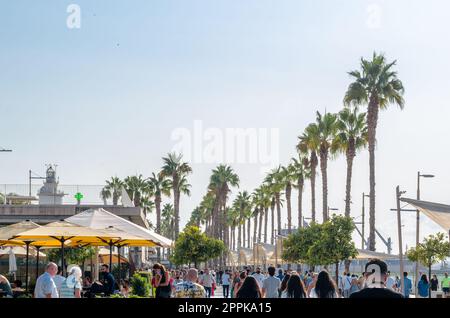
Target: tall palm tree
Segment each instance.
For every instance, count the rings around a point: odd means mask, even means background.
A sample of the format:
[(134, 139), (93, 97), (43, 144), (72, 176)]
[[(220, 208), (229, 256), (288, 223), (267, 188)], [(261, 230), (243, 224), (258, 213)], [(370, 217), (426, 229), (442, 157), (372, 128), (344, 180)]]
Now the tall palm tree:
[(188, 194), (189, 190), (189, 185), (186, 178), (188, 174), (192, 173), (192, 169), (188, 163), (182, 161), (182, 154), (170, 153), (163, 159), (164, 164), (161, 171), (162, 175), (166, 177), (171, 178), (171, 186), (173, 193), (174, 200), (175, 222), (175, 239), (177, 239), (179, 234), (179, 224), (180, 216), (179, 209), (180, 197), (181, 193)]
[(293, 186), (297, 189), (298, 195), (298, 228), (303, 228), (303, 204), (302, 206), (303, 192), (305, 179), (310, 178), (310, 172), (307, 166), (304, 164), (307, 159), (299, 155), (299, 158), (292, 158), (292, 163), (291, 163), (293, 178), (297, 181)]
[(283, 184), (284, 182), (285, 188), (285, 194), (287, 210), (288, 231), (289, 235), (292, 231), (292, 215), (291, 200), (291, 196), (293, 184), (293, 182), (295, 182), (293, 171), (293, 166), (289, 164), (288, 166), (282, 167), (281, 174)]
[(113, 201), (113, 205), (118, 205), (118, 202), (121, 196), (122, 190), (123, 185), (124, 187), (124, 182), (117, 177), (111, 177), (111, 179), (106, 181), (106, 184), (104, 188), (103, 188), (101, 192), (101, 196), (104, 201), (112, 197)]
[(368, 142), (369, 154), (370, 184), (370, 200), (369, 221), (370, 225), (369, 238), (369, 249), (375, 252), (375, 155), (376, 131), (378, 120), (378, 114), (380, 109), (385, 109), (391, 104), (398, 105), (402, 110), (404, 106), (404, 88), (402, 83), (397, 76), (397, 72), (391, 69), (396, 65), (396, 61), (388, 63), (384, 55), (380, 54), (374, 53), (371, 61), (361, 58), (361, 70), (352, 71), (348, 74), (355, 80), (349, 86), (344, 98), (344, 105), (350, 105), (352, 104), (356, 106), (367, 105)]
[(358, 113), (357, 108), (346, 108), (338, 113), (337, 130), (337, 134), (332, 146), (332, 152), (335, 153), (339, 152), (345, 154), (347, 164), (346, 187), (345, 210), (345, 216), (350, 217), (351, 213), (351, 187), (353, 162), (357, 152), (358, 151), (367, 146), (368, 139), (368, 135), (366, 117), (366, 113)]
[(170, 196), (170, 181), (161, 173), (157, 174), (153, 173), (147, 180), (149, 191), (153, 194), (156, 211), (156, 233), (160, 234), (161, 218), (161, 204), (163, 195)]
[(283, 176), (281, 166), (279, 166), (271, 171), (266, 177), (264, 181), (269, 187), (271, 191), (275, 198), (275, 204), (277, 212), (277, 232), (279, 236), (282, 230), (281, 211), (281, 206), (282, 198), (281, 200), (282, 191), (284, 188)]
[(239, 220), (238, 237), (237, 242), (238, 248), (245, 246), (245, 222), (248, 216), (251, 211), (251, 203), (250, 201), (251, 197), (247, 191), (243, 191), (238, 193), (233, 203), (233, 208), (239, 212)]
[[(311, 177), (310, 175), (311, 191), (311, 205), (312, 221), (316, 222), (315, 194), (316, 168), (317, 170), (318, 160), (317, 153), (320, 148), (320, 139), (319, 128), (314, 122), (306, 127), (304, 132), (299, 138), (299, 142), (297, 146), (297, 150), (303, 155), (305, 155), (304, 164), (310, 169)], [(306, 156), (310, 157), (306, 160)]]
[(230, 166), (226, 165), (220, 165), (212, 171), (210, 179), (209, 189), (215, 193), (216, 199), (215, 205), (213, 213), (213, 217), (215, 222), (213, 223), (215, 238), (222, 239), (226, 240), (226, 232), (225, 230), (226, 226), (225, 209), (228, 196), (231, 187), (239, 187), (239, 177)]
[(316, 114), (316, 121), (319, 131), (319, 137), (320, 143), (319, 150), (320, 164), (322, 179), (322, 189), (323, 199), (322, 203), (323, 213), (323, 222), (325, 222), (329, 219), (328, 212), (328, 181), (327, 172), (329, 153), (334, 139), (336, 134), (336, 121), (337, 117), (336, 114), (328, 113), (327, 112), (323, 115), (318, 112)]
[[(153, 195), (154, 199), (154, 203), (156, 210), (156, 233), (161, 234), (161, 204), (163, 195), (170, 196), (170, 182), (161, 172), (156, 175), (153, 171), (152, 176), (147, 179), (149, 190)], [(158, 247), (157, 252), (157, 257), (160, 261), (160, 250)]]

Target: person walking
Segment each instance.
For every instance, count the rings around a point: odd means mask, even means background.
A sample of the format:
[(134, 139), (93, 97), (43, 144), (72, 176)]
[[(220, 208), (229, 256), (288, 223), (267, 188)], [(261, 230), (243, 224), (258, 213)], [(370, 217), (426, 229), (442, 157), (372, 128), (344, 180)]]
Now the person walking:
[(287, 288), (287, 284), (289, 280), (291, 275), (287, 273), (286, 273), (280, 285), (279, 290), (279, 298), (287, 298), (282, 295), (285, 293)]
[(256, 280), (257, 281), (260, 288), (262, 288), (262, 285), (263, 281), (265, 278), (264, 274), (261, 273), (261, 270), (258, 266), (256, 269), (256, 272), (253, 274), (252, 275)]
[(433, 275), (431, 281), (430, 279), (431, 291), (437, 291), (439, 286), (439, 281), (436, 275)]
[(450, 279), (448, 273), (446, 273), (445, 272), (444, 277), (441, 282), (442, 291), (443, 291), (445, 295), (449, 295), (450, 293)]
[(208, 268), (206, 268), (201, 278), (200, 283), (204, 288), (206, 292), (206, 296), (207, 298), (211, 298), (211, 293), (214, 280), (214, 278), (210, 272)]
[(297, 274), (292, 274), (289, 279), (287, 283), (287, 287), (285, 293), (283, 293), (283, 298), (307, 298), (306, 294), (305, 287), (299, 275)]
[(312, 288), (310, 293), (309, 296), (311, 298), (339, 298), (338, 291), (334, 281), (331, 278), (328, 272), (326, 271), (321, 271), (318, 275), (315, 284), (314, 288)]
[[(412, 290), (413, 286), (411, 279), (409, 279), (408, 274), (408, 272), (404, 272), (403, 274), (404, 278), (404, 283), (403, 294), (405, 298), (409, 298), (410, 294)], [(398, 287), (400, 291), (402, 288), (402, 284), (401, 279)]]
[(69, 276), (62, 282), (60, 290), (60, 298), (81, 298), (82, 283), (81, 279), (82, 273), (80, 267), (76, 266), (73, 267), (68, 269), (69, 271)]
[(262, 293), (264, 298), (279, 298), (279, 293), (278, 293), (280, 286), (281, 282), (278, 277), (275, 277), (275, 273), (276, 271), (275, 267), (269, 266), (268, 271), (269, 276), (263, 280), (262, 287)]
[(237, 293), (237, 298), (240, 299), (247, 299), (247, 298), (251, 299), (262, 298), (262, 293), (258, 283), (256, 279), (252, 276), (247, 276), (244, 281), (242, 285), (239, 289)]
[(192, 268), (188, 270), (186, 275), (185, 280), (175, 285), (175, 293), (174, 291), (175, 298), (206, 298), (206, 292), (204, 287), (197, 283), (198, 279), (198, 272), (196, 268)]
[(221, 282), (223, 290), (223, 297), (225, 298), (229, 298), (230, 284), (230, 275), (227, 269), (222, 273), (221, 278)]
[(421, 277), (420, 281), (418, 283), (418, 296), (421, 298), (428, 298), (429, 296), (430, 288), (430, 284), (429, 282), (426, 274), (423, 274)]
[(170, 275), (169, 273), (162, 264), (157, 263), (152, 267), (155, 271), (156, 276), (155, 277), (155, 288), (156, 286), (155, 298), (170, 298), (172, 290), (171, 291), (170, 280)]
[(58, 267), (55, 263), (51, 262), (46, 266), (46, 271), (41, 275), (37, 279), (34, 292), (34, 298), (59, 298), (58, 290), (55, 283), (53, 279), (56, 275), (58, 271)]
[(242, 271), (239, 276), (239, 281), (237, 281), (234, 285), (234, 292), (233, 294), (234, 298), (237, 298), (237, 293), (242, 285), (246, 277), (248, 276), (246, 271)]

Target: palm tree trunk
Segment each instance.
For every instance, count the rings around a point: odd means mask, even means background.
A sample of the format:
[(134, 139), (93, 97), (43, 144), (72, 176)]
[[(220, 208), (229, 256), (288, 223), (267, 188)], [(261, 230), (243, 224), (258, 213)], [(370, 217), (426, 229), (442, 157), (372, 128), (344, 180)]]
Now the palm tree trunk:
[(278, 231), (278, 235), (281, 235), (282, 224), (281, 223), (281, 208), (280, 193), (276, 193), (275, 196), (276, 200), (277, 218)]
[(253, 243), (256, 243), (257, 238), (257, 234), (258, 218), (258, 213), (256, 212), (254, 216), (254, 226), (253, 239)]
[(316, 177), (317, 157), (314, 151), (311, 154), (311, 205), (312, 221), (316, 223), (316, 217), (315, 198), (315, 185)]
[(269, 211), (268, 207), (265, 207), (264, 218), (264, 243), (267, 243), (268, 241), (267, 233), (268, 225), (268, 209)]
[(259, 244), (260, 243), (262, 238), (262, 228), (263, 224), (264, 210), (261, 206), (260, 208), (259, 223), (258, 240)]
[(354, 141), (349, 141), (349, 145), (346, 156), (347, 162), (347, 166), (346, 187), (346, 194), (345, 205), (346, 203), (345, 210), (345, 216), (350, 217), (351, 213), (351, 190), (352, 170), (353, 162), (355, 155)]
[(247, 248), (251, 248), (251, 217), (249, 217), (247, 223)]
[(289, 181), (285, 189), (286, 191), (286, 195), (285, 193), (286, 198), (287, 210), (288, 228), (288, 233), (290, 234), (292, 230), (292, 217), (291, 200), (291, 196), (292, 186), (290, 182)]
[(320, 155), (320, 162), (322, 178), (322, 185), (323, 201), (322, 206), (323, 204), (323, 222), (325, 222), (329, 219), (328, 212), (328, 196), (327, 175), (327, 167), (328, 151), (326, 150), (321, 150)]
[(276, 199), (272, 198), (271, 207), (271, 244), (273, 245), (275, 242), (275, 200)]
[[(161, 234), (161, 197), (162, 196), (158, 195), (156, 197), (155, 195), (155, 200), (156, 218), (156, 232), (157, 234)], [(157, 248), (157, 257), (158, 263), (161, 259), (161, 253), (160, 248)]]
[(177, 174), (173, 174), (172, 177), (173, 186), (174, 200), (174, 219), (175, 217), (174, 232), (175, 240), (178, 238), (179, 234), (179, 202), (180, 196), (178, 176)]
[(242, 225), (241, 222), (238, 226), (238, 233), (237, 246), (239, 249), (242, 245), (241, 246), (242, 240), (241, 242), (242, 235), (241, 237), (242, 229)]
[(304, 182), (303, 178), (299, 178), (297, 182), (298, 194), (298, 227), (299, 229), (303, 227), (303, 223), (302, 206), (302, 198), (303, 192)]
[(375, 243), (375, 194), (375, 153), (376, 135), (376, 131), (378, 116), (378, 100), (373, 95), (370, 99), (368, 110), (368, 139), (369, 157), (370, 179), (370, 190), (369, 225), (369, 250), (374, 251), (376, 250)]

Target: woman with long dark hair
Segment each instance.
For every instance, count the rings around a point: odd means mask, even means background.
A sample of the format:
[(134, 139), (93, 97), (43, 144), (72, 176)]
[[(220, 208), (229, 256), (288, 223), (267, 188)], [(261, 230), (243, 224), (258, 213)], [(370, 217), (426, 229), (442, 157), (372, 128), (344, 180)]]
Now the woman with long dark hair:
[(153, 265), (153, 269), (155, 272), (155, 281), (154, 281), (156, 289), (155, 294), (155, 298), (170, 298), (171, 294), (170, 278), (170, 274), (169, 273), (162, 264), (157, 263)]
[(287, 285), (285, 293), (283, 293), (283, 298), (306, 298), (306, 294), (305, 290), (304, 285), (298, 274), (292, 274), (289, 279), (287, 283)]
[(339, 298), (337, 291), (337, 289), (334, 281), (330, 278), (329, 273), (325, 271), (321, 271), (318, 275), (317, 280), (315, 284), (315, 287), (311, 290), (310, 297), (311, 298)]
[(288, 282), (291, 276), (290, 274), (286, 273), (281, 283), (279, 291), (279, 298), (286, 298), (285, 293), (286, 293), (287, 285)]
[(235, 298), (261, 298), (262, 293), (258, 283), (257, 283), (256, 279), (252, 276), (247, 276), (238, 291), (236, 295), (237, 297)]

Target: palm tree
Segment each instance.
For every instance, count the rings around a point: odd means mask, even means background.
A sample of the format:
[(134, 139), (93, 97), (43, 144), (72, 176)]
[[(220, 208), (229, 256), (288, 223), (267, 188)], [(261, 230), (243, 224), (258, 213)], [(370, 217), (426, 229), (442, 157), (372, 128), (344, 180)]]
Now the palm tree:
[(328, 186), (327, 169), (329, 153), (332, 144), (336, 134), (336, 121), (337, 117), (336, 114), (328, 113), (327, 112), (323, 115), (318, 112), (316, 114), (316, 123), (318, 127), (319, 131), (319, 137), (320, 143), (319, 150), (320, 164), (322, 179), (322, 188), (323, 200), (322, 204), (323, 212), (323, 222), (326, 222), (328, 219)]
[(332, 152), (335, 153), (339, 152), (345, 154), (347, 165), (346, 187), (345, 210), (345, 216), (350, 217), (351, 213), (351, 186), (353, 162), (356, 155), (356, 152), (367, 146), (368, 137), (367, 130), (366, 113), (358, 113), (356, 108), (351, 109), (349, 108), (345, 108), (338, 114), (337, 129), (337, 134), (332, 146)]
[(370, 225), (369, 242), (369, 249), (375, 252), (375, 155), (376, 131), (378, 120), (378, 114), (380, 109), (385, 109), (391, 104), (397, 104), (402, 110), (404, 106), (404, 98), (403, 100), (404, 88), (402, 82), (398, 79), (397, 73), (391, 69), (396, 65), (396, 61), (388, 63), (384, 55), (374, 53), (371, 61), (361, 58), (361, 71), (355, 70), (348, 74), (355, 80), (349, 86), (344, 98), (344, 105), (350, 105), (352, 104), (356, 106), (367, 105), (368, 142), (369, 154), (370, 182), (370, 200), (369, 221)]
[(111, 179), (106, 181), (106, 186), (102, 189), (101, 193), (101, 197), (106, 203), (106, 200), (112, 197), (113, 201), (113, 205), (118, 205), (118, 202), (121, 196), (122, 186), (123, 188), (124, 184), (118, 177), (111, 177)]
[(161, 224), (161, 204), (163, 195), (170, 196), (170, 181), (161, 173), (156, 174), (152, 173), (151, 177), (149, 177), (147, 181), (149, 189), (149, 191), (153, 194), (154, 198), (154, 202), (156, 210), (156, 233), (161, 234), (160, 230)]
[(175, 215), (173, 205), (168, 203), (163, 206), (161, 213), (162, 220), (161, 225), (161, 235), (165, 236), (173, 240), (174, 238)]
[(282, 191), (284, 188), (283, 176), (281, 166), (271, 171), (266, 177), (264, 182), (268, 185), (271, 191), (275, 198), (275, 203), (277, 211), (277, 232), (280, 236), (282, 227), (281, 220), (281, 199)]
[[(170, 196), (170, 181), (161, 173), (156, 174), (152, 173), (151, 177), (149, 177), (147, 181), (149, 189), (149, 191), (153, 194), (154, 198), (154, 203), (156, 210), (156, 233), (161, 234), (161, 209), (162, 195)], [(157, 257), (160, 261), (160, 250), (158, 247), (157, 252)]]
[(251, 197), (246, 190), (238, 193), (233, 203), (233, 208), (239, 212), (239, 220), (238, 237), (237, 242), (238, 248), (245, 246), (245, 222), (248, 216), (251, 211), (251, 203), (250, 201)]
[(226, 233), (226, 222), (225, 213), (226, 203), (228, 196), (231, 187), (239, 187), (239, 177), (230, 166), (224, 165), (220, 165), (213, 170), (210, 179), (209, 189), (215, 193), (216, 200), (213, 215), (214, 222), (213, 223), (215, 238), (222, 239), (226, 242), (227, 238)]
[(188, 194), (190, 185), (188, 183), (186, 178), (188, 174), (192, 173), (192, 169), (189, 164), (182, 161), (182, 154), (170, 153), (163, 159), (164, 164), (161, 171), (162, 175), (166, 177), (171, 178), (171, 188), (173, 192), (174, 198), (175, 227), (175, 239), (177, 239), (179, 234), (179, 221), (180, 217), (179, 210), (180, 197), (181, 193)]
[[(316, 124), (312, 123), (306, 127), (305, 131), (299, 138), (299, 142), (297, 146), (297, 150), (303, 155), (305, 155), (304, 165), (310, 169), (311, 197), (311, 205), (312, 221), (316, 222), (315, 194), (316, 171), (318, 163), (317, 153), (320, 147), (319, 128)], [(309, 156), (309, 159), (306, 159), (306, 156)]]
[(310, 172), (308, 168), (304, 163), (306, 158), (305, 158), (300, 155), (299, 154), (299, 158), (292, 158), (292, 164), (291, 162), (293, 178), (297, 181), (294, 185), (298, 192), (298, 228), (303, 228), (303, 215), (302, 202), (304, 185), (305, 179), (310, 178)]
[(149, 190), (150, 190), (146, 181), (143, 177), (142, 175), (138, 175), (134, 176), (129, 176), (124, 179), (124, 186), (126, 191), (130, 197), (136, 207), (141, 207), (141, 201), (145, 196), (149, 194)]
[(288, 233), (290, 234), (292, 230), (292, 218), (291, 197), (293, 182), (295, 181), (293, 171), (293, 166), (291, 165), (287, 165), (286, 167), (282, 167), (281, 174), (283, 184), (284, 182), (285, 188), (285, 194), (287, 210), (288, 229)]

